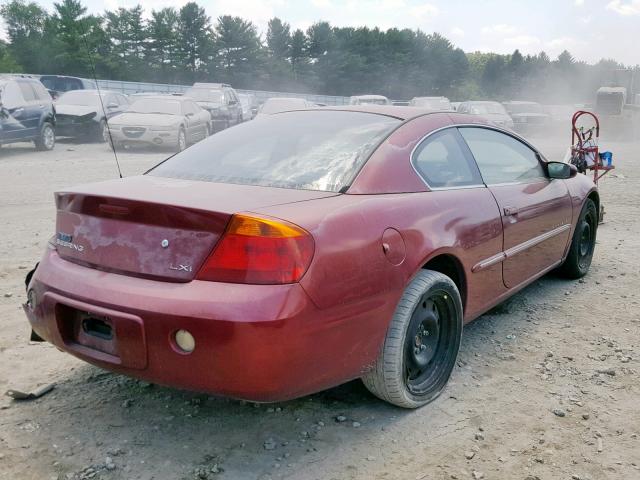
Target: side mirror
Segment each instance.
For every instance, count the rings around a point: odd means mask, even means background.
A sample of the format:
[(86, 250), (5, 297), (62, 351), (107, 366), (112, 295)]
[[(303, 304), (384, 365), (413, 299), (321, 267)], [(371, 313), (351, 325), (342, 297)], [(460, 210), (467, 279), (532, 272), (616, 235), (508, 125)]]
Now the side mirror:
[(574, 165), (562, 162), (547, 162), (547, 170), (549, 178), (554, 179), (568, 179), (574, 177), (578, 172), (577, 167)]

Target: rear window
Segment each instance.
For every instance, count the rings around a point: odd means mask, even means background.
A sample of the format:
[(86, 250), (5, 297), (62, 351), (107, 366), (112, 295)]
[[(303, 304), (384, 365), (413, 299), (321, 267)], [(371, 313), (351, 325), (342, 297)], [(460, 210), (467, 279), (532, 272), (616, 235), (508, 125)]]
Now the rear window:
[(176, 155), (154, 168), (149, 174), (157, 176), (228, 183), (338, 192), (349, 184), (378, 143), (394, 128), (399, 124), (400, 120), (380, 115), (356, 112), (332, 111), (301, 111), (279, 114), (248, 122), (220, 132)]

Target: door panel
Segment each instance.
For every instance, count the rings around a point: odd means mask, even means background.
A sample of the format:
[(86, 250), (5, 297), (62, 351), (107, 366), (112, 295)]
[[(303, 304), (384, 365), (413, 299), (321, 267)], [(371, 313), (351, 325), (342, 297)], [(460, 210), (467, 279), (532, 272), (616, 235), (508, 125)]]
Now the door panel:
[(40, 108), (41, 102), (37, 99), (35, 91), (31, 86), (28, 81), (17, 81), (19, 87), (25, 100), (23, 107), (22, 117), (21, 121), (25, 128), (25, 135), (29, 137), (35, 136), (37, 133), (40, 121), (42, 109)]
[(521, 139), (513, 136), (507, 132), (490, 127), (463, 127), (459, 129), (474, 157), (484, 181), (493, 194), (500, 209), (504, 232), (503, 257), (503, 279), (505, 286), (512, 288), (528, 280), (561, 260), (568, 241), (572, 214), (571, 198), (563, 180), (552, 180), (548, 178), (539, 153)]
[(566, 186), (562, 180), (541, 179), (532, 183), (489, 186), (501, 210), (504, 233), (504, 250), (506, 257), (503, 263), (503, 275), (505, 286), (510, 288), (519, 285), (562, 259), (569, 238), (572, 212), (571, 201)]

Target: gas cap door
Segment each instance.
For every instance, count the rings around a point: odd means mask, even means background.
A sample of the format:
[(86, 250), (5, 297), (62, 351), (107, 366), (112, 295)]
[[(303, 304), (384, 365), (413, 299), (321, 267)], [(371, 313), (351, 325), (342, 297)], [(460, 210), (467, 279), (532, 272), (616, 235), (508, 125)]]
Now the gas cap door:
[(402, 235), (395, 228), (387, 228), (384, 232), (382, 238), (382, 249), (386, 258), (392, 265), (397, 266), (402, 264), (406, 256), (406, 247)]

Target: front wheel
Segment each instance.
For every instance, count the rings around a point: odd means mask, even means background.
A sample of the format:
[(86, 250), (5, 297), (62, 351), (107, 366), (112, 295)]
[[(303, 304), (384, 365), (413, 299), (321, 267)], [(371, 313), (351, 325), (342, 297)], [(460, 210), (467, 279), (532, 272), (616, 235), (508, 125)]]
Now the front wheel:
[(178, 135), (177, 143), (176, 148), (177, 152), (181, 152), (187, 148), (187, 142), (185, 130), (182, 128), (180, 128)]
[(599, 216), (595, 202), (588, 197), (579, 216), (566, 260), (559, 269), (560, 273), (567, 278), (576, 279), (580, 278), (586, 275), (590, 267), (594, 253)]
[(461, 340), (463, 325), (463, 310), (460, 294), (454, 282), (444, 274), (429, 270), (421, 270), (407, 287), (397, 307), (388, 329), (381, 352), (373, 368), (362, 379), (369, 391), (381, 399), (402, 408), (416, 408), (432, 401), (442, 392), (454, 368)]
[(36, 149), (40, 151), (48, 151), (52, 150), (55, 146), (55, 133), (51, 124), (45, 121), (42, 126), (40, 134), (34, 141)]

